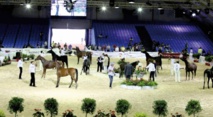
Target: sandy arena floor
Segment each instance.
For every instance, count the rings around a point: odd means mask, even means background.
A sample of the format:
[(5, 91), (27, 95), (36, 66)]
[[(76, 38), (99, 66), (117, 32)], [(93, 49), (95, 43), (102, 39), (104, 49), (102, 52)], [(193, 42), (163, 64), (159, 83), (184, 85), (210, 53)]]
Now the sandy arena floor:
[[(70, 82), (70, 78), (66, 77), (62, 78), (60, 84), (59, 88), (55, 88), (56, 84), (56, 70), (47, 70), (46, 78), (41, 80), (41, 75), (42, 71), (36, 72), (36, 88), (29, 86), (30, 76), (28, 69), (29, 65), (29, 61), (24, 64), (23, 73), (23, 79), (21, 80), (18, 79), (19, 70), (16, 62), (12, 62), (12, 64), (7, 66), (0, 67), (0, 108), (5, 112), (7, 117), (13, 117), (14, 115), (10, 114), (7, 109), (9, 100), (13, 97), (16, 96), (24, 98), (24, 111), (21, 113), (19, 113), (19, 117), (31, 117), (34, 112), (34, 108), (40, 108), (45, 113), (43, 104), (45, 99), (53, 97), (58, 100), (59, 106), (59, 112), (57, 117), (61, 117), (63, 112), (68, 109), (74, 109), (74, 114), (79, 117), (83, 117), (86, 115), (81, 110), (82, 100), (85, 98), (94, 98), (97, 104), (95, 113), (92, 115), (89, 114), (88, 117), (94, 116), (96, 112), (100, 109), (107, 111), (110, 110), (115, 110), (116, 102), (119, 99), (126, 99), (131, 103), (132, 107), (126, 117), (132, 117), (137, 112), (142, 112), (146, 113), (150, 117), (156, 117), (152, 112), (153, 110), (152, 105), (155, 100), (163, 99), (167, 101), (168, 105), (168, 117), (170, 116), (170, 113), (174, 113), (178, 112), (184, 115), (184, 117), (189, 117), (185, 112), (185, 108), (187, 104), (187, 102), (191, 99), (199, 100), (203, 109), (203, 110), (199, 115), (199, 117), (212, 117), (213, 115), (212, 111), (213, 107), (213, 88), (202, 90), (203, 82), (203, 70), (210, 67), (205, 66), (202, 64), (197, 63), (198, 66), (197, 75), (194, 80), (185, 81), (185, 73), (183, 68), (181, 71), (182, 82), (177, 84), (174, 80), (174, 76), (170, 76), (170, 62), (166, 59), (163, 60), (163, 70), (160, 70), (160, 73), (156, 79), (158, 85), (157, 89), (153, 90), (132, 90), (124, 89), (120, 87), (120, 83), (125, 80), (123, 78), (119, 79), (118, 76), (114, 76), (113, 87), (111, 90), (109, 87), (109, 80), (107, 75), (96, 71), (97, 66), (96, 61), (97, 58), (93, 57), (93, 61), (90, 74), (86, 76), (85, 74), (79, 75), (78, 87), (76, 90), (74, 87), (68, 88)], [(78, 68), (80, 74), (82, 64), (82, 59), (79, 65), (77, 65), (77, 56), (69, 56), (69, 66)], [(126, 61), (134, 62), (139, 59), (134, 58), (128, 59), (127, 57)], [(112, 62), (117, 63), (117, 61), (119, 60), (115, 58), (111, 58)], [(143, 65), (145, 65), (145, 59), (140, 59)], [(148, 74), (143, 77), (148, 80)], [(52, 58), (49, 56), (45, 57), (49, 60)], [(181, 61), (182, 68), (185, 64)], [(119, 66), (116, 64), (117, 68)]]

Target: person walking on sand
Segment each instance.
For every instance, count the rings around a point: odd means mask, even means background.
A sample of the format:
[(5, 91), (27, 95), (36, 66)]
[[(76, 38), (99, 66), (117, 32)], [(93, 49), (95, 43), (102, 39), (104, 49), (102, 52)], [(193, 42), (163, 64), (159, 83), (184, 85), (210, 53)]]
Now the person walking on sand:
[(110, 80), (109, 87), (112, 88), (112, 84), (114, 75), (115, 74), (114, 71), (114, 63), (111, 63), (108, 69), (108, 75)]
[(36, 87), (35, 82), (35, 78), (36, 64), (33, 62), (35, 61), (31, 61), (29, 68), (29, 73), (30, 71), (31, 78), (29, 86), (31, 86)]
[(18, 67), (20, 72), (19, 73), (19, 79), (22, 79), (22, 75), (23, 67), (23, 62), (21, 57), (18, 61), (17, 67)]

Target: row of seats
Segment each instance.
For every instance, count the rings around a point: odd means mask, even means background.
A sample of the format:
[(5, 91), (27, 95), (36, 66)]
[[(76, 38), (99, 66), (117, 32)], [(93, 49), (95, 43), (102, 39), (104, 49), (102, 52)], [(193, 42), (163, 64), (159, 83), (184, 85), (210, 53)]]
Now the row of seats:
[[(208, 38), (198, 26), (189, 24), (177, 24), (179, 25), (171, 24), (167, 25), (155, 24), (124, 24), (108, 23), (104, 23), (96, 22), (94, 23), (93, 24), (94, 32), (96, 36), (96, 45), (100, 45), (100, 46), (109, 44), (111, 46), (115, 45), (127, 47), (129, 40), (130, 37), (133, 37), (133, 43), (141, 42), (140, 41), (140, 36), (139, 38), (138, 33), (136, 30), (135, 26), (145, 26), (152, 40), (158, 41), (158, 42), (166, 44), (169, 44), (172, 49), (173, 52), (181, 52), (181, 50), (185, 48), (186, 42), (188, 45), (188, 49), (193, 48), (194, 51), (197, 51), (198, 48), (201, 47), (206, 51), (210, 51), (213, 50), (213, 45), (212, 41)], [(105, 38), (99, 38), (98, 35), (100, 34), (106, 35), (109, 37)]]
[[(38, 24), (0, 24), (0, 40), (1, 38), (3, 42), (2, 45), (6, 48), (21, 48), (29, 43), (31, 46), (36, 47), (39, 42), (39, 45), (43, 44), (46, 41), (48, 41), (48, 31), (49, 26), (48, 25)], [(43, 32), (43, 38), (41, 41), (40, 38), (40, 32)]]

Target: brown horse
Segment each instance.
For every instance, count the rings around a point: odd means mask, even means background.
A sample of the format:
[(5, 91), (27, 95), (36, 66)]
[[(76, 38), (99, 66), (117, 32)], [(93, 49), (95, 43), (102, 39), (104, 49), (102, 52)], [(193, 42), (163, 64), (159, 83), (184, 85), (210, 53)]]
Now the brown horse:
[(187, 81), (187, 74), (189, 78), (190, 81), (190, 71), (192, 74), (192, 78), (193, 80), (193, 75), (196, 76), (197, 65), (194, 63), (189, 63), (186, 58), (181, 58), (182, 61), (184, 61), (185, 65), (186, 79)]
[[(56, 67), (55, 61), (49, 61), (42, 57), (43, 56), (38, 55), (36, 59), (34, 60), (41, 60), (43, 67), (43, 71), (41, 79), (42, 78), (44, 77), (45, 78), (46, 73), (46, 69), (51, 69)], [(61, 62), (61, 64), (62, 64), (62, 63)]]
[(76, 49), (76, 53), (78, 60), (77, 64), (79, 64), (79, 59), (86, 55), (87, 55), (90, 60), (90, 65), (92, 62), (92, 53), (91, 52), (81, 51), (77, 46)]
[[(71, 78), (71, 82), (69, 86), (69, 88), (70, 88), (74, 80), (76, 85), (75, 88), (77, 88), (78, 84), (77, 85), (78, 77), (78, 69), (74, 68), (65, 68), (60, 65), (60, 63), (59, 65), (57, 61), (55, 61), (56, 65), (57, 72), (56, 70), (57, 77), (57, 80), (56, 89), (59, 85), (60, 79), (62, 77), (68, 76), (68, 74)], [(75, 77), (76, 74), (76, 79)]]

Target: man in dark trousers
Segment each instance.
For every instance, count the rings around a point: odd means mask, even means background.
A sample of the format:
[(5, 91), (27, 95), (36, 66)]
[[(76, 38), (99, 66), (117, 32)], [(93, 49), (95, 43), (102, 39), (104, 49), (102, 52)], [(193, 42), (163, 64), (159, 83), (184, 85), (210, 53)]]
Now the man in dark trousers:
[(22, 79), (22, 75), (23, 67), (23, 62), (21, 56), (18, 61), (17, 67), (18, 67), (20, 72), (19, 73), (19, 79)]
[(29, 73), (30, 71), (31, 78), (29, 86), (31, 86), (36, 87), (35, 82), (35, 78), (36, 64), (33, 62), (35, 61), (31, 61), (29, 68)]
[(103, 68), (103, 63), (104, 59), (101, 54), (97, 59), (97, 66), (98, 64), (97, 68), (97, 72), (99, 72), (99, 69), (101, 73)]
[(125, 64), (124, 75), (125, 73), (126, 80), (130, 80), (131, 77), (133, 73), (133, 67), (128, 61), (126, 65)]

